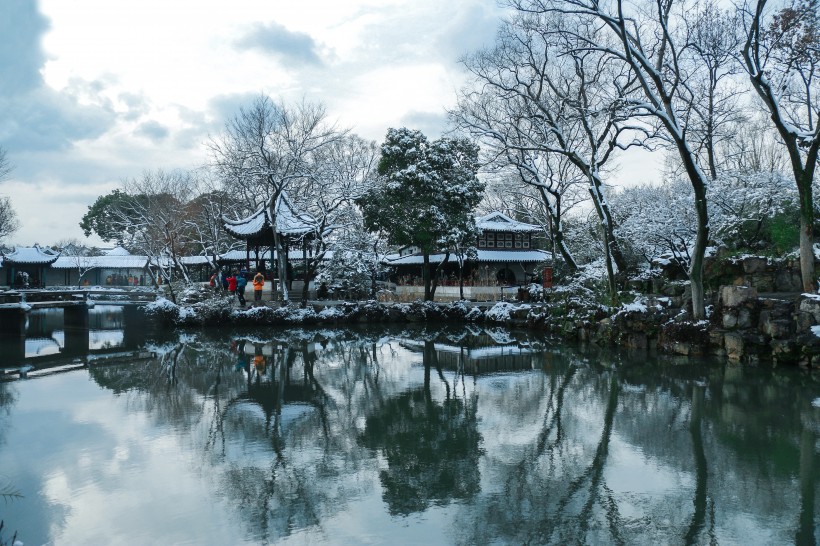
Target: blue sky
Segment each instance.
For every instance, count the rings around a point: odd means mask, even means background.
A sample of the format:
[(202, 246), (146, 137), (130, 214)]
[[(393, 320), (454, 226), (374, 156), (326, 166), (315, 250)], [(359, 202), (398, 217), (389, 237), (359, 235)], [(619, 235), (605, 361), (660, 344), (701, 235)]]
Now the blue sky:
[(463, 77), (458, 60), (463, 53), (491, 44), (502, 13), (493, 0), (314, 0), (308, 3), (265, 0), (212, 1), (208, 0), (73, 0), (0, 0), (0, 142), (15, 168), (10, 179), (0, 183), (0, 195), (9, 195), (21, 219), (21, 229), (6, 242), (21, 244), (50, 244), (66, 238), (83, 238), (78, 223), (95, 198), (148, 169), (193, 169), (207, 162), (206, 141), (220, 132), (228, 118), (262, 92), (287, 101), (305, 100), (325, 103), (332, 120), (366, 138), (381, 141), (388, 127), (405, 126), (421, 130), (434, 139), (444, 129), (446, 108), (452, 107)]

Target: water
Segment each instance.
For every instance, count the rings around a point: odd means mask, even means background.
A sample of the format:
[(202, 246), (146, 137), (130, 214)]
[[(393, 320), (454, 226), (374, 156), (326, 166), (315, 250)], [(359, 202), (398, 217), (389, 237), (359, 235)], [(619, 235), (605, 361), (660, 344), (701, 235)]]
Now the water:
[[(817, 375), (802, 371), (728, 366), (721, 363), (568, 348), (522, 332), (475, 328), (444, 328), (267, 330), (256, 332), (201, 332), (148, 341), (135, 349), (127, 343), (101, 343), (97, 352), (119, 351), (116, 356), (82, 369), (0, 384), (0, 484), (23, 495), (0, 504), (1, 519), (27, 544), (569, 544), (813, 544), (820, 535), (818, 510), (820, 431), (820, 384)], [(130, 340), (114, 317), (97, 324), (108, 340)]]

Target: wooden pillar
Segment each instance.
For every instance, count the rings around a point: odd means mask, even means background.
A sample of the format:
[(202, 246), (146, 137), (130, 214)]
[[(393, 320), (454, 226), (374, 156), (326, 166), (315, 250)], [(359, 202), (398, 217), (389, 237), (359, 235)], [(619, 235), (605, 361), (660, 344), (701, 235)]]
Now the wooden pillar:
[(64, 308), (64, 328), (65, 338), (64, 353), (72, 355), (81, 355), (87, 353), (89, 348), (89, 317), (88, 306), (84, 302)]
[(156, 321), (146, 321), (146, 319), (143, 307), (139, 305), (128, 304), (122, 307), (123, 315), (123, 329), (124, 333), (123, 342), (125, 347), (130, 348), (136, 348), (142, 345), (146, 338), (147, 329), (146, 325), (152, 324)]

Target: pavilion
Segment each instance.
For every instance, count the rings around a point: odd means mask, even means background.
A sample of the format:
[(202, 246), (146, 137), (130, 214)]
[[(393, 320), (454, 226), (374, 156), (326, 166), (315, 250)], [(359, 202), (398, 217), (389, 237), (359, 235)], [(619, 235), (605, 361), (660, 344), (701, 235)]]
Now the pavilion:
[[(251, 270), (267, 271), (266, 261), (272, 265), (271, 270), (275, 269), (276, 257), (270, 210), (269, 206), (263, 206), (247, 218), (233, 220), (223, 217), (223, 224), (227, 232), (234, 237), (245, 241), (244, 260), (241, 256), (241, 251), (234, 251), (225, 262), (237, 263)], [(292, 280), (290, 260), (294, 257), (294, 251), (300, 250), (303, 261), (308, 259), (308, 243), (317, 226), (317, 221), (308, 213), (297, 211), (288, 197), (282, 192), (276, 202), (276, 228), (283, 245), (288, 272), (288, 280)]]
[(60, 254), (48, 248), (42, 248), (36, 245), (32, 247), (17, 247), (11, 252), (3, 254), (2, 266), (6, 271), (6, 283), (10, 286), (19, 288), (30, 287), (35, 288), (44, 287), (46, 271), (58, 258)]

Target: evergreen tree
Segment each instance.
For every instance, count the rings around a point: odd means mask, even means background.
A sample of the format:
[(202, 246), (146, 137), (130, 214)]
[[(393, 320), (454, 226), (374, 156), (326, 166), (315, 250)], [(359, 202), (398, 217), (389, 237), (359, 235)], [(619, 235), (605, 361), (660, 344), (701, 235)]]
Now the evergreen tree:
[[(483, 197), (484, 185), (476, 176), (478, 165), (478, 147), (466, 139), (444, 138), (431, 142), (419, 131), (390, 128), (381, 149), (382, 156), (377, 169), (382, 179), (357, 201), (362, 210), (365, 226), (372, 231), (384, 231), (390, 244), (419, 247), (424, 259), (423, 274), (426, 300), (433, 300), (436, 286), (435, 279), (438, 268), (449, 256), (449, 241), (453, 240), (455, 233), (467, 233), (475, 231), (473, 211)], [(440, 251), (446, 251), (445, 260), (437, 264), (430, 264), (430, 255)]]

